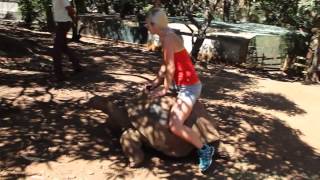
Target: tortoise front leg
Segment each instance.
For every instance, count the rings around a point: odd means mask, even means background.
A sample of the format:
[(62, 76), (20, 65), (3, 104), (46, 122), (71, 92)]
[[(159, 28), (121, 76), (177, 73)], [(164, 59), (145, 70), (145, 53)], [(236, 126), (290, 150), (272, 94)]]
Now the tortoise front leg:
[(135, 167), (140, 165), (144, 160), (144, 153), (142, 149), (143, 136), (136, 130), (129, 128), (123, 132), (121, 137), (120, 139), (120, 143), (122, 147), (122, 149), (124, 153), (128, 158), (129, 159), (130, 167)]

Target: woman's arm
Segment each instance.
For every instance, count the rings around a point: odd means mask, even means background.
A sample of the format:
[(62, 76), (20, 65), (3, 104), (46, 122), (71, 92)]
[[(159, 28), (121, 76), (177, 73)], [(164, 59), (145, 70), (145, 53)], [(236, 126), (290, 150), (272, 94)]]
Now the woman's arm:
[(62, 2), (64, 6), (68, 13), (68, 14), (74, 23), (77, 21), (77, 17), (75, 8), (73, 7), (71, 3), (67, 0), (63, 0)]
[(165, 75), (166, 67), (164, 63), (161, 65), (161, 66), (156, 78), (151, 82), (151, 87), (152, 85), (151, 89), (155, 89), (157, 87), (162, 83), (163, 83), (163, 82)]
[(169, 38), (168, 36), (164, 42), (164, 55), (165, 69), (166, 67), (165, 71), (164, 88), (166, 92), (167, 92), (172, 84), (172, 83), (174, 76), (175, 71), (174, 56), (174, 48), (175, 50), (173, 43), (169, 42), (174, 38), (170, 38), (170, 35)]
[(163, 48), (163, 52), (164, 62), (162, 66), (161, 65), (161, 69), (159, 72), (159, 77), (163, 77), (164, 81), (164, 87), (156, 89), (155, 90), (151, 92), (151, 97), (156, 97), (163, 96), (168, 92), (171, 85), (172, 84), (175, 70), (174, 57), (174, 50), (175, 48), (172, 41), (173, 39), (172, 37), (168, 36), (167, 36), (165, 40), (162, 42)]

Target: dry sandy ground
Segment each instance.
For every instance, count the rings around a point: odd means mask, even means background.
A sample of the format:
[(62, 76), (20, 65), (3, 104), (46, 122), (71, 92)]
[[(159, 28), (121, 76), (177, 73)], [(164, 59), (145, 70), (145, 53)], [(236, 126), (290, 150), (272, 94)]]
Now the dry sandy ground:
[(51, 179), (198, 179), (320, 179), (320, 122), (319, 117), (320, 85), (306, 85), (288, 80), (279, 74), (260, 73), (232, 67), (227, 67), (217, 73), (215, 67), (205, 69), (198, 67), (204, 86), (204, 90), (201, 98), (211, 115), (219, 120), (219, 128), (222, 138), (222, 146), (226, 148), (230, 156), (229, 158), (217, 158), (209, 172), (204, 175), (198, 172), (196, 155), (192, 154), (187, 158), (173, 159), (147, 148), (147, 158), (142, 167), (134, 169), (128, 167), (127, 162), (121, 151), (118, 135), (112, 134), (104, 124), (108, 119), (106, 114), (92, 108), (86, 104), (90, 98), (97, 95), (106, 96), (130, 97), (139, 91), (139, 84), (152, 77), (152, 73), (156, 71), (160, 61), (159, 55), (134, 46), (90, 39), (85, 39), (85, 43), (71, 44), (78, 54), (86, 70), (82, 74), (72, 75), (70, 69), (66, 68), (66, 75), (70, 78), (64, 83), (56, 83), (50, 74), (51, 62), (48, 51), (50, 52), (51, 36), (38, 33), (12, 29), (0, 26), (0, 33), (26, 37), (36, 42), (39, 46), (36, 55), (32, 56), (8, 58), (0, 56), (0, 179), (28, 179), (32, 180)]

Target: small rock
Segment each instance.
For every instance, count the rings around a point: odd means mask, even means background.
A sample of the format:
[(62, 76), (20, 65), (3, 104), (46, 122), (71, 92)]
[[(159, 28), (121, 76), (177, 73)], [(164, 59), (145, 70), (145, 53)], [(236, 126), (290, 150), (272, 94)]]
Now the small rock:
[(59, 148), (60, 147), (56, 146), (54, 147), (50, 147), (49, 146), (48, 151), (52, 153), (56, 152)]
[(71, 135), (66, 135), (65, 138), (67, 140), (72, 140), (73, 138), (73, 136)]
[(43, 180), (46, 179), (42, 176), (38, 175), (34, 175), (29, 178), (32, 180)]
[(232, 117), (228, 117), (227, 120), (230, 121), (234, 121), (234, 118)]

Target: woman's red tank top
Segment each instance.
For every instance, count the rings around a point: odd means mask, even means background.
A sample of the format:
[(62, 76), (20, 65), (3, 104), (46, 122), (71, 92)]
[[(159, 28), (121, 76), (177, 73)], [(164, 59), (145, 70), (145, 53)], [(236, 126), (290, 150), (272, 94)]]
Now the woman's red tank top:
[(195, 84), (200, 81), (199, 80), (197, 73), (195, 70), (194, 65), (193, 65), (190, 57), (186, 49), (181, 50), (183, 51), (177, 52), (174, 55), (175, 70), (174, 79), (176, 85), (191, 85)]

